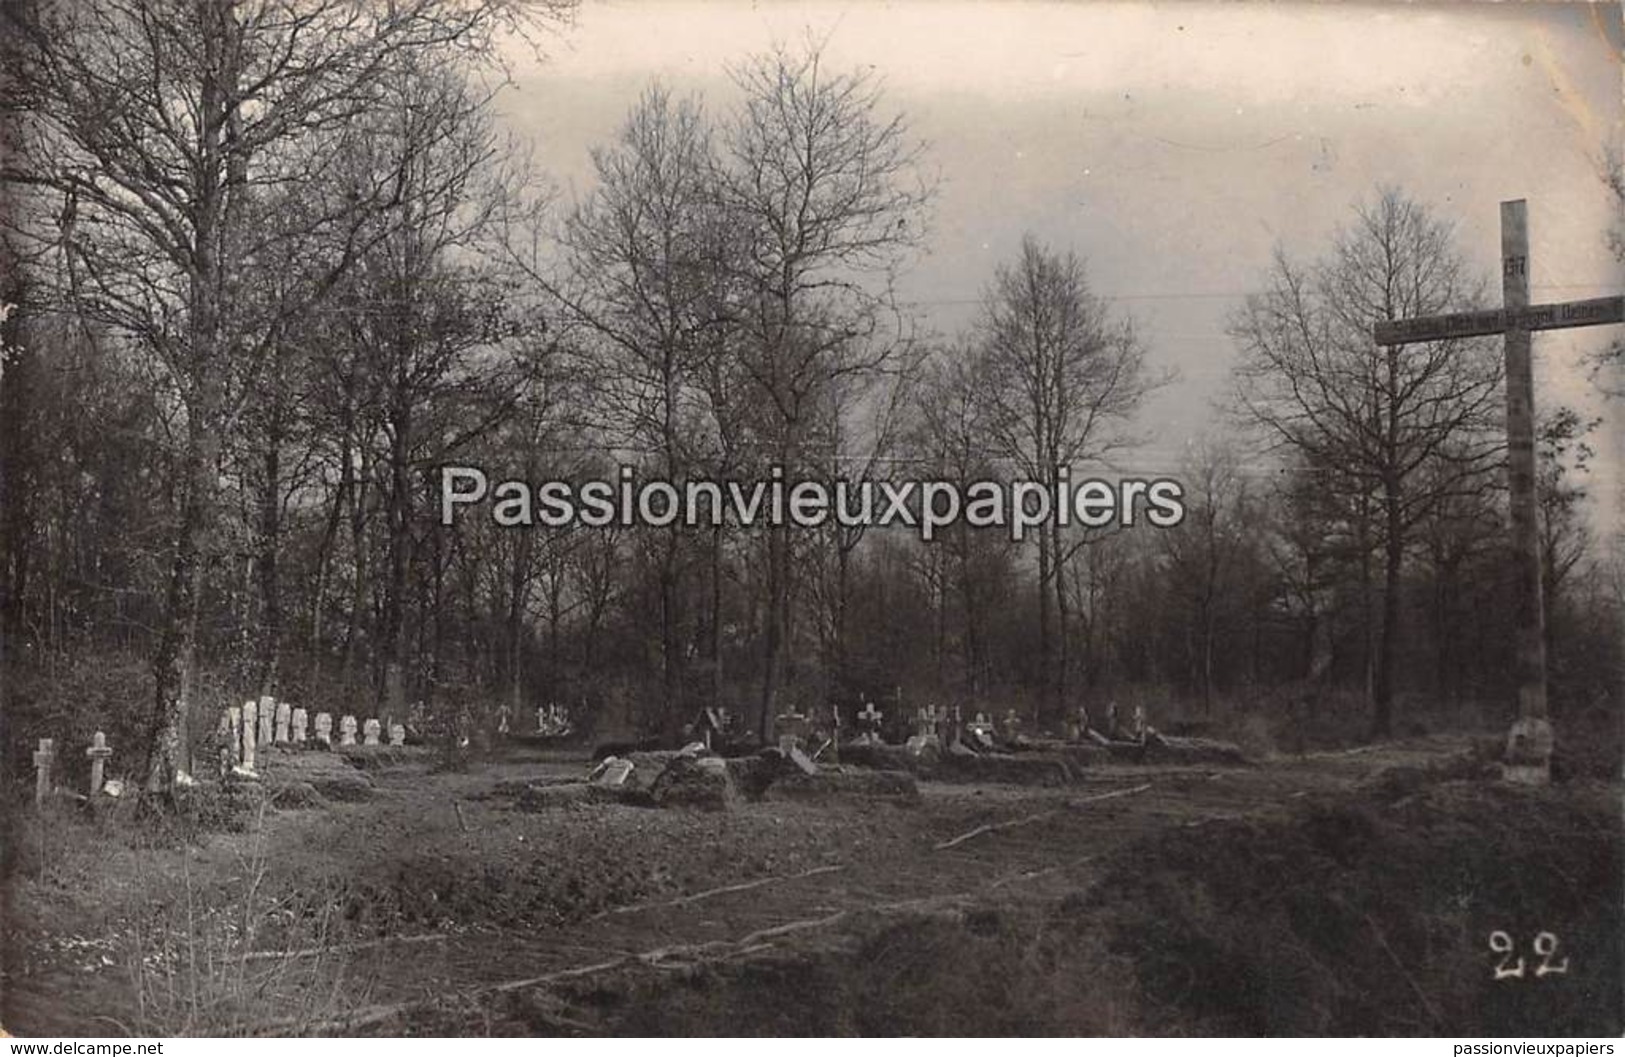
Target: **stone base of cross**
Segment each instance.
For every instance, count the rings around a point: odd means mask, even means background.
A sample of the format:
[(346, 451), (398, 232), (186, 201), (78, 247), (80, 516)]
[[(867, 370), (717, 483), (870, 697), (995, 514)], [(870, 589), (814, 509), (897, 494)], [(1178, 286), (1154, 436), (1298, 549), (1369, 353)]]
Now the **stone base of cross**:
[(787, 754), (793, 749), (799, 748), (810, 732), (810, 721), (807, 715), (792, 711), (775, 716), (774, 721), (775, 738), (781, 751)]
[(1554, 734), (1550, 724), (1545, 718), (1521, 718), (1515, 721), (1509, 733), (1502, 765), (1502, 778), (1511, 784), (1544, 785), (1550, 781), (1550, 760), (1552, 755)]

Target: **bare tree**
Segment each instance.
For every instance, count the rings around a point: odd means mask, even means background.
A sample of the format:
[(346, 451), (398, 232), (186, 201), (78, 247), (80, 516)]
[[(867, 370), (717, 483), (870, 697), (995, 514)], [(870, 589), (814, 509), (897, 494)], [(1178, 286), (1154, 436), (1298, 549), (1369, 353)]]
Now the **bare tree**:
[[(718, 354), (727, 322), (731, 237), (715, 182), (716, 165), (708, 121), (696, 100), (673, 100), (665, 90), (652, 86), (633, 109), (614, 144), (593, 154), (599, 185), (570, 219), (564, 234), (572, 272), (570, 283), (556, 291), (569, 320), (578, 326), (593, 357), (597, 401), (606, 411), (611, 444), (652, 457), (654, 474), (676, 482), (692, 472), (709, 429), (702, 385), (710, 358)], [(677, 722), (686, 665), (683, 525), (675, 522), (658, 533), (657, 550), (662, 703), (668, 725)]]
[[(759, 455), (794, 475), (807, 459), (807, 436), (831, 386), (846, 377), (883, 368), (899, 350), (900, 319), (891, 295), (893, 277), (920, 238), (931, 189), (918, 174), (919, 151), (901, 117), (884, 118), (879, 87), (868, 73), (831, 74), (817, 45), (796, 52), (782, 48), (749, 61), (733, 75), (745, 100), (724, 131), (719, 184), (730, 220), (744, 241), (735, 310), (744, 334), (738, 344), (738, 361), (754, 392), (743, 406), (753, 413), (749, 428)], [(784, 680), (793, 588), (790, 540), (783, 525), (767, 530), (766, 599), (759, 732), (765, 740)]]
[[(3, 24), (12, 87), (27, 111), (22, 153), (0, 168), (0, 179), (50, 190), (63, 199), (55, 229), (35, 232), (70, 248), (64, 286), (77, 311), (117, 327), (158, 357), (185, 420), (172, 567), (155, 654), (149, 785), (159, 787), (185, 765), (182, 730), (203, 569), (219, 543), (212, 537), (222, 437), (232, 426), (230, 374), (263, 353), (277, 322), (256, 312), (264, 303), (240, 294), (252, 281), (248, 267), (266, 235), (258, 222), (267, 192), (324, 175), (297, 167), (314, 157), (291, 146), (333, 136), (369, 105), (369, 87), (402, 55), (431, 51), (484, 53), (498, 28), (524, 11), (519, 3), (413, 0), (376, 7), (335, 0), (209, 0), (205, 2), (100, 0), (42, 3), (6, 5)], [(347, 207), (342, 215), (313, 217), (318, 228), (344, 229), (359, 210)]]
[(1265, 293), (1250, 297), (1230, 327), (1242, 354), (1235, 375), (1236, 405), (1242, 415), (1278, 445), (1296, 451), (1317, 466), (1335, 466), (1355, 483), (1354, 509), (1369, 507), (1372, 518), (1355, 517), (1363, 554), (1380, 545), (1383, 571), (1382, 608), (1372, 691), (1374, 733), (1390, 734), (1401, 614), (1401, 571), (1414, 528), (1434, 504), (1452, 493), (1490, 488), (1499, 444), (1494, 428), (1499, 410), (1500, 361), (1489, 343), (1479, 340), (1378, 347), (1370, 337), (1373, 323), (1468, 307), (1481, 293), (1451, 244), (1451, 229), (1421, 204), (1387, 188), (1371, 204), (1358, 206), (1353, 224), (1338, 233), (1326, 258), (1302, 267), (1279, 252)]
[[(1146, 351), (1128, 320), (1114, 318), (1105, 302), (1090, 292), (1082, 264), (1074, 253), (1054, 253), (1030, 235), (1024, 238), (1017, 261), (999, 268), (985, 300), (981, 326), (988, 422), (993, 440), (1017, 477), (1040, 484), (1053, 497), (1063, 477), (1089, 464), (1100, 464), (1134, 440), (1126, 430), (1146, 394), (1160, 381), (1147, 370)], [(1065, 578), (1066, 564), (1087, 538), (1064, 533), (1058, 516), (1046, 519), (1037, 532), (1039, 635), (1045, 705), (1052, 711), (1063, 709), (1067, 698), (1070, 601)]]
[[(955, 482), (963, 493), (973, 482), (997, 478), (996, 450), (989, 445), (988, 403), (984, 398), (983, 362), (969, 342), (952, 346), (927, 365), (914, 405), (916, 417), (909, 439), (921, 465), (935, 478)], [(965, 691), (975, 700), (987, 691), (990, 679), (989, 624), (994, 602), (1008, 574), (1014, 547), (1005, 530), (974, 530), (967, 519), (960, 518), (949, 533), (932, 545), (945, 551), (962, 621), (961, 659)]]
[[(806, 463), (831, 480), (843, 479), (858, 487), (882, 477), (881, 466), (897, 465), (905, 422), (904, 408), (917, 393), (918, 349), (909, 349), (879, 369), (844, 375), (826, 387), (826, 401), (817, 416), (806, 443)], [(847, 524), (831, 517), (810, 541), (811, 591), (817, 612), (825, 693), (850, 698), (848, 655), (855, 555), (867, 532), (867, 524)]]
[(1199, 690), (1204, 714), (1210, 714), (1215, 684), (1215, 654), (1221, 616), (1240, 602), (1240, 583), (1249, 533), (1247, 487), (1239, 472), (1235, 451), (1222, 443), (1208, 443), (1188, 460), (1181, 479), (1185, 482), (1185, 518), (1179, 525), (1158, 535), (1172, 598), (1184, 609), (1187, 625), (1185, 640), (1190, 680)]

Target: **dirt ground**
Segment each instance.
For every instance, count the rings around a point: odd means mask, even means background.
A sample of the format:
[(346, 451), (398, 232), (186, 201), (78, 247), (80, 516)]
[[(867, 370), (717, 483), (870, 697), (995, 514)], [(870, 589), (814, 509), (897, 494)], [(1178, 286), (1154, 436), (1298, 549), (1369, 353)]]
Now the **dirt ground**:
[[(920, 782), (918, 799), (847, 796), (741, 799), (719, 812), (585, 801), (526, 809), (524, 787), (582, 778), (589, 759), (537, 751), (441, 773), (426, 753), (397, 753), (366, 762), (371, 795), (303, 797), (308, 806), (251, 810), (233, 831), (134, 840), (129, 822), (68, 810), (20, 819), (7, 888), (3, 1026), (16, 1034), (340, 1033), (345, 1034), (930, 1034), (1270, 1032), (1361, 1028), (1359, 984), (1327, 969), (1340, 948), (1322, 949), (1315, 919), (1340, 907), (1355, 919), (1371, 972), (1410, 1020), (1372, 1021), (1369, 1034), (1485, 1029), (1488, 1006), (1514, 994), (1534, 1023), (1619, 1029), (1619, 917), (1587, 917), (1620, 902), (1618, 788), (1600, 784), (1511, 792), (1491, 781), (1483, 745), (1443, 735), (1355, 751), (1269, 759), (1252, 766), (1101, 764), (1059, 787)], [(1559, 840), (1537, 864), (1468, 856), (1497, 827)], [(1525, 980), (1496, 982), (1488, 926), (1506, 930), (1530, 967)], [(1401, 841), (1426, 832), (1445, 858), (1397, 894), (1378, 881), (1426, 858)], [(1542, 929), (1562, 938), (1570, 969), (1535, 979), (1531, 938)], [(1282, 957), (1248, 954), (1247, 927), (1266, 937), (1278, 918)], [(1251, 986), (1212, 1006), (1202, 974), (1232, 981)], [(1451, 894), (1422, 890), (1454, 869)], [(1310, 996), (1307, 1013), (1281, 1004), (1298, 992)]]

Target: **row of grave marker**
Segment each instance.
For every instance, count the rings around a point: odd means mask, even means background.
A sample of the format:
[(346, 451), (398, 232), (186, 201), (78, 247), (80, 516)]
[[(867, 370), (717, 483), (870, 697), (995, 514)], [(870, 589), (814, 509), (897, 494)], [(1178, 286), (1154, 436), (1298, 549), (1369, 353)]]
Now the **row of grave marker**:
[[(965, 720), (960, 706), (945, 707), (919, 706), (910, 725), (915, 730), (912, 738), (939, 737), (945, 729), (956, 740), (961, 732), (969, 732), (979, 740), (998, 732), (1011, 739), (1018, 736), (1023, 718), (1012, 708), (999, 720), (980, 710), (971, 720)], [(1109, 737), (1142, 738), (1150, 729), (1144, 705), (1136, 704), (1127, 724), (1120, 723), (1117, 706), (1114, 702), (1107, 710), (1106, 730)], [(775, 716), (775, 732), (782, 746), (805, 738), (822, 717), (792, 712)], [(856, 714), (859, 730), (855, 740), (860, 743), (879, 743), (885, 713), (875, 707), (875, 702), (864, 700), (864, 708)], [(1087, 708), (1079, 707), (1066, 724), (1066, 736), (1070, 739), (1086, 738), (1093, 727)], [(731, 725), (725, 709), (707, 709), (707, 727), (720, 731)], [(838, 741), (842, 722), (839, 709), (831, 707), (827, 715), (828, 727), (825, 732)]]
[[(277, 701), (267, 696), (222, 710), (217, 732), (221, 746), (223, 770), (255, 771), (258, 747), (268, 744), (304, 744), (311, 740), (310, 717), (306, 709)], [(391, 722), (386, 729), (378, 718), (367, 718), (359, 727), (363, 745), (378, 746), (386, 735), (388, 746), (397, 747), (405, 745), (406, 727), (398, 722)], [(332, 747), (333, 718), (331, 713), (321, 712), (314, 716), (314, 742)], [(355, 716), (347, 714), (339, 719), (339, 747), (357, 745), (358, 722)]]
[[(307, 710), (266, 698), (222, 711), (218, 732), (222, 744), (223, 768), (253, 773), (260, 740), (273, 744), (301, 744), (307, 742), (308, 718)], [(41, 738), (32, 756), (36, 774), (35, 803), (42, 804), (54, 789), (53, 770), (58, 756), (53, 738)], [(89, 795), (93, 797), (104, 788), (106, 764), (113, 752), (104, 732), (96, 731), (85, 755), (91, 760)], [(383, 730), (380, 720), (369, 717), (361, 727), (362, 745), (379, 745)], [(315, 717), (315, 741), (331, 746), (332, 716), (324, 711)], [(340, 746), (356, 745), (357, 720), (350, 714), (340, 719)], [(391, 723), (387, 732), (389, 746), (404, 746), (406, 731), (403, 724)], [(263, 719), (271, 716), (269, 725)]]
[[(569, 708), (555, 703), (536, 707), (536, 724), (535, 733), (544, 736), (561, 736), (571, 732), (573, 727)], [(497, 722), (496, 733), (501, 734), (514, 733), (510, 721), (514, 711), (508, 704), (503, 704), (496, 710)]]
[[(54, 738), (41, 738), (32, 756), (36, 774), (35, 795), (36, 806), (42, 804), (50, 795), (54, 789), (53, 771), (56, 760), (56, 750)], [(104, 732), (98, 730), (93, 736), (91, 745), (84, 752), (91, 762), (89, 785), (89, 795), (93, 797), (106, 785), (111, 789), (113, 784), (105, 782), (105, 770), (107, 761), (113, 754), (113, 748), (109, 746)]]
[[(258, 744), (306, 744), (310, 721), (307, 710), (267, 697), (223, 710), (218, 731), (222, 745), (222, 770), (254, 771)], [(980, 739), (1000, 726), (1013, 737), (1022, 720), (1012, 708), (999, 724), (982, 711), (966, 724), (957, 705), (951, 709), (929, 706), (917, 708), (914, 739), (937, 736), (941, 725), (951, 723), (951, 731), (967, 730)], [(36, 772), (36, 804), (44, 801), (53, 787), (51, 771), (55, 760), (54, 739), (41, 738), (33, 755)], [(103, 732), (97, 731), (85, 754), (91, 759), (90, 796), (103, 789), (106, 762), (113, 752)], [(795, 712), (776, 717), (781, 746), (798, 741), (809, 732), (811, 717)], [(859, 741), (877, 741), (884, 714), (868, 701), (857, 716), (861, 726)], [(379, 746), (384, 727), (377, 718), (368, 718), (361, 726), (362, 745)], [(332, 715), (323, 711), (315, 716), (315, 742), (331, 746)], [(356, 745), (357, 721), (353, 715), (343, 715), (339, 722), (340, 747)], [(1130, 736), (1148, 729), (1143, 706), (1136, 705), (1129, 728)], [(393, 721), (387, 732), (389, 746), (405, 745), (406, 727)], [(707, 710), (712, 725), (720, 729), (731, 725), (726, 709)], [(1090, 730), (1088, 712), (1080, 707), (1075, 724), (1079, 734)], [(832, 708), (829, 716), (837, 733), (841, 725), (839, 711)], [(1109, 729), (1118, 726), (1114, 705), (1109, 712)]]

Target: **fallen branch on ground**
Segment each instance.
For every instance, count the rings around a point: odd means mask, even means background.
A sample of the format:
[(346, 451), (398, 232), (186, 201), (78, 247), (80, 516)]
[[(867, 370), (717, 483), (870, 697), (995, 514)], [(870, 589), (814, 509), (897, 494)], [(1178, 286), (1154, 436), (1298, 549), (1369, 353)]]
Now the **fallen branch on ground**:
[(1152, 788), (1152, 783), (1146, 783), (1141, 785), (1107, 792), (1077, 800), (1068, 801), (1067, 807), (1076, 806), (1080, 804), (1104, 800), (1135, 794), (1146, 791)]
[(329, 954), (347, 953), (390, 944), (409, 944), (442, 941), (448, 938), (446, 932), (402, 937), (386, 937), (373, 940), (281, 951), (257, 951), (243, 954), (243, 960), (250, 961), (307, 957)]
[(795, 880), (843, 870), (841, 863), (813, 868), (799, 873), (773, 876), (746, 882), (714, 888), (670, 900), (637, 904), (612, 908), (595, 915), (590, 920), (616, 915), (640, 912), (655, 909), (666, 909), (689, 904), (719, 895), (749, 890), (775, 883)]
[[(1028, 825), (1045, 820), (1059, 813), (1063, 808), (1057, 808), (1005, 822), (985, 824), (960, 835), (935, 845), (933, 850), (943, 850), (954, 847), (978, 836), (991, 832)], [(1068, 802), (1067, 807), (1129, 795), (1145, 791), (1151, 789), (1151, 783), (1146, 783), (1139, 786), (1117, 790)]]
[(956, 846), (986, 833), (1028, 825), (1045, 820), (1059, 813), (1060, 807), (1020, 818), (999, 823), (984, 824), (953, 838), (936, 844), (933, 850), (944, 850)]

